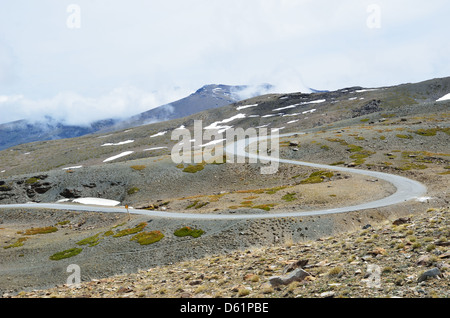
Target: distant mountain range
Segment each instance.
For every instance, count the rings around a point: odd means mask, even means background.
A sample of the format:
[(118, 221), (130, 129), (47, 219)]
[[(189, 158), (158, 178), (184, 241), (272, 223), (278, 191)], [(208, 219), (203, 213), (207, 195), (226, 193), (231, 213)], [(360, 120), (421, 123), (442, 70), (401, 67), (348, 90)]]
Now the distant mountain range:
[(164, 105), (155, 108), (128, 118), (120, 120), (108, 118), (94, 122), (89, 126), (82, 126), (66, 125), (48, 116), (41, 122), (32, 122), (25, 119), (4, 124), (0, 124), (0, 151), (21, 144), (39, 141), (62, 139), (77, 137), (98, 132), (119, 130), (143, 125), (158, 122), (180, 118), (194, 114), (208, 109), (220, 107), (237, 102), (244, 99), (261, 95), (268, 91), (272, 87), (269, 83), (256, 86), (251, 86), (243, 85), (239, 86), (221, 85), (212, 84), (204, 86), (192, 94), (180, 100)]

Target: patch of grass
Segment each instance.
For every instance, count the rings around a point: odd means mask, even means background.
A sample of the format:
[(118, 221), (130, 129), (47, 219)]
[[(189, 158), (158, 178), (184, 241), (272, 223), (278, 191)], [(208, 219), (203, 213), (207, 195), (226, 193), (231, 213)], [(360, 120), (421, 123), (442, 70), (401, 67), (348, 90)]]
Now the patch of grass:
[(51, 226), (47, 227), (35, 228), (28, 229), (24, 232), (16, 232), (19, 234), (28, 235), (47, 234), (52, 233), (57, 231), (59, 230), (55, 227)]
[(131, 238), (131, 241), (136, 241), (141, 245), (147, 245), (155, 243), (159, 241), (163, 238), (164, 238), (164, 234), (162, 232), (158, 231), (152, 231), (150, 232), (142, 232), (135, 235)]
[(19, 238), (16, 242), (4, 247), (4, 249), (14, 248), (23, 246), (25, 241), (29, 238), (25, 237), (23, 238)]
[(198, 203), (195, 207), (195, 209), (199, 209), (209, 204), (209, 202), (202, 202)]
[(199, 202), (199, 200), (194, 201), (192, 204), (191, 204), (186, 207), (186, 209), (188, 209), (192, 208), (198, 204)]
[(4, 191), (5, 192), (13, 190), (11, 189), (13, 188), (7, 185), (1, 185), (0, 187), (0, 191)]
[(363, 118), (365, 119), (362, 119), (359, 121), (363, 122), (367, 122), (371, 119), (367, 118)]
[(140, 189), (136, 187), (133, 187), (127, 190), (127, 194), (130, 195), (137, 193), (141, 190)]
[(27, 184), (32, 184), (36, 183), (40, 181), (41, 180), (35, 177), (33, 177), (28, 179), (24, 182)]
[(199, 209), (207, 205), (208, 204), (210, 203), (208, 202), (201, 202), (198, 200), (195, 201), (191, 204), (186, 207), (186, 209), (190, 209), (192, 208)]
[(122, 230), (117, 233), (112, 236), (114, 237), (120, 237), (128, 235), (135, 234), (142, 231), (147, 226), (147, 222), (143, 222), (137, 225), (133, 228), (126, 229)]
[(320, 148), (327, 151), (331, 148), (327, 145), (322, 145)]
[(59, 260), (69, 258), (77, 255), (82, 252), (82, 248), (73, 248), (60, 252), (56, 253), (49, 257), (52, 260)]
[(347, 151), (352, 152), (359, 152), (363, 150), (363, 147), (351, 144), (349, 145), (348, 146)]
[(398, 169), (404, 171), (415, 169), (423, 170), (429, 168), (426, 165), (422, 164), (411, 163), (407, 163), (397, 168)]
[(261, 209), (266, 211), (270, 211), (275, 205), (276, 204), (261, 204), (263, 205), (258, 205), (251, 207), (254, 209)]
[(333, 172), (321, 171), (318, 171), (311, 173), (309, 177), (299, 182), (302, 184), (308, 184), (321, 183), (326, 178), (331, 178), (334, 174)]
[(242, 193), (263, 194), (263, 193), (270, 194), (274, 194), (281, 190), (282, 190), (288, 187), (289, 186), (280, 186), (276, 187), (263, 189), (245, 190), (239, 190), (234, 192), (237, 193)]
[(327, 138), (325, 139), (331, 142), (339, 142), (340, 144), (345, 146), (349, 144), (344, 140), (339, 138)]
[(194, 238), (197, 238), (204, 234), (204, 231), (200, 229), (192, 229), (191, 227), (187, 226), (184, 227), (179, 229), (177, 229), (174, 233), (174, 235), (178, 237), (181, 237), (190, 236)]
[(295, 197), (296, 193), (289, 193), (285, 195), (282, 197), (282, 201), (283, 200), (287, 202), (290, 202), (298, 199), (296, 198)]
[(100, 233), (99, 233), (95, 235), (84, 239), (76, 243), (76, 244), (81, 246), (85, 245), (89, 245), (90, 247), (98, 245), (100, 240), (100, 236), (99, 238)]
[(443, 132), (447, 134), (450, 134), (450, 128), (430, 128), (428, 129), (419, 129), (414, 132), (415, 133), (422, 136), (435, 136), (439, 131)]
[(194, 165), (188, 165), (185, 169), (184, 167), (183, 172), (190, 173), (195, 173), (200, 171), (204, 169), (204, 164), (198, 164)]
[(395, 136), (402, 139), (413, 139), (413, 136), (412, 135), (398, 134)]
[(330, 277), (336, 277), (340, 275), (343, 271), (343, 268), (339, 266), (335, 267), (329, 270), (327, 274)]
[(59, 226), (65, 225), (70, 223), (70, 221), (68, 220), (66, 220), (64, 221), (59, 222), (55, 225), (61, 225)]
[(285, 189), (286, 188), (288, 187), (286, 186), (281, 186), (272, 188), (266, 190), (266, 194), (274, 194), (281, 190)]
[(132, 169), (137, 171), (141, 171), (145, 169), (147, 167), (144, 165), (134, 165), (130, 167)]

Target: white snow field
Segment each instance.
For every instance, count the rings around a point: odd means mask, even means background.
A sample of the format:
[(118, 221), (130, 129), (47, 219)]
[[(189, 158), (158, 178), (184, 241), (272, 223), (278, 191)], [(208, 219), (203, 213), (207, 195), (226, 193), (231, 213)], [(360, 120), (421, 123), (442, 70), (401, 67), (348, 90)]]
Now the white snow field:
[(245, 105), (237, 107), (236, 110), (239, 110), (237, 111), (244, 109), (252, 107), (256, 107), (259, 105), (257, 104), (253, 104), (251, 105)]
[(162, 131), (164, 132), (160, 132), (155, 134), (149, 137), (152, 138), (165, 135), (167, 132), (168, 131)]
[(154, 150), (167, 149), (167, 147), (156, 147), (152, 148), (145, 149), (142, 151), (150, 151)]
[(232, 128), (232, 126), (226, 125), (221, 125), (227, 123), (228, 123), (236, 119), (241, 119), (246, 117), (246, 115), (241, 113), (239, 114), (238, 114), (229, 118), (225, 119), (224, 120), (215, 122), (204, 128), (205, 129), (217, 129), (218, 131), (218, 133), (222, 133), (227, 130), (231, 128)]
[(450, 100), (450, 93), (448, 94), (447, 94), (444, 96), (436, 100), (437, 101), (439, 102), (440, 101)]
[(129, 155), (133, 153), (133, 151), (126, 151), (128, 152), (124, 152), (118, 155), (105, 159), (103, 162), (107, 162), (112, 161), (119, 158)]
[(89, 205), (112, 206), (116, 206), (120, 204), (120, 202), (113, 200), (97, 198), (80, 198), (78, 199), (74, 199), (72, 202)]
[(79, 165), (81, 166), (76, 166), (64, 168), (61, 170), (66, 170), (79, 169), (83, 167), (84, 166)]
[(128, 140), (126, 141), (125, 141), (117, 143), (106, 143), (102, 145), (102, 147), (105, 146), (117, 146), (126, 144), (131, 143), (135, 142), (133, 141), (135, 140)]

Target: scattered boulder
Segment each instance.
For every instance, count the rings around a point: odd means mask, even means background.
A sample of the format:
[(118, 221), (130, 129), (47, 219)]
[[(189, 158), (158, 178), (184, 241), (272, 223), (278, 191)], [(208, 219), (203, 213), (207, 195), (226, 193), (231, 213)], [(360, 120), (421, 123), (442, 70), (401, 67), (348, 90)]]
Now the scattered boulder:
[(427, 271), (426, 271), (420, 275), (417, 281), (419, 283), (426, 280), (430, 278), (438, 277), (442, 277), (442, 274), (438, 267), (434, 267), (436, 268), (431, 269)]
[(400, 218), (396, 220), (393, 223), (393, 225), (397, 225), (396, 226), (404, 224), (410, 222), (411, 219), (409, 218)]
[(299, 260), (297, 261), (292, 263), (286, 266), (283, 270), (283, 274), (285, 274), (294, 270), (298, 268), (303, 268), (308, 264), (308, 260)]
[(320, 297), (325, 298), (333, 298), (335, 296), (335, 292), (331, 291), (327, 291), (329, 292), (324, 292), (320, 294)]
[(39, 184), (31, 187), (34, 188), (34, 191), (40, 194), (43, 194), (47, 192), (52, 188), (50, 183), (46, 182), (47, 183)]
[(416, 265), (421, 266), (429, 266), (431, 263), (431, 259), (430, 255), (423, 255), (421, 256), (420, 256), (416, 263)]
[(34, 198), (36, 195), (35, 191), (32, 189), (30, 188), (26, 190), (26, 191), (28, 198)]
[(81, 191), (80, 191), (76, 189), (72, 189), (66, 188), (65, 190), (60, 193), (60, 195), (67, 199), (80, 198), (81, 196)]
[(293, 282), (298, 281), (298, 282), (303, 280), (307, 277), (312, 275), (300, 268), (297, 268), (297, 269), (291, 272), (291, 274), (284, 276), (276, 276), (269, 278), (269, 282), (273, 287), (277, 287), (283, 285), (288, 285), (292, 283)]
[(372, 100), (361, 107), (353, 110), (353, 114), (352, 116), (353, 118), (369, 114), (377, 112), (382, 110), (381, 106), (380, 108), (381, 102), (381, 100)]

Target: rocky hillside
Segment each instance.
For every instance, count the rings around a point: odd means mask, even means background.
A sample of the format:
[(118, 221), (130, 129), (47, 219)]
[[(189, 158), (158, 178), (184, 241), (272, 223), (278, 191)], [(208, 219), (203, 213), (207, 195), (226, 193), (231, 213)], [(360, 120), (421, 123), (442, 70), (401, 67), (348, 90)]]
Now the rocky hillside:
[(16, 297), (31, 298), (83, 297), (108, 298), (112, 297), (137, 298), (197, 298), (208, 297), (245, 298), (285, 297), (294, 298), (322, 298), (339, 297), (364, 298), (368, 297), (435, 298), (449, 298), (450, 242), (450, 209), (430, 209), (421, 213), (385, 221), (380, 224), (365, 224), (361, 228), (334, 236), (296, 242), (287, 239), (282, 243), (264, 247), (235, 251), (227, 254), (213, 255), (203, 258), (147, 269), (134, 274), (117, 276), (84, 282), (77, 286), (65, 285), (50, 289), (30, 292), (20, 292)]
[[(176, 219), (125, 214), (2, 207), (0, 211), (0, 294), (28, 296), (83, 295), (97, 297), (205, 297), (209, 296), (242, 297), (376, 297), (447, 297), (448, 219), (449, 156), (448, 149), (450, 99), (443, 98), (450, 90), (450, 77), (418, 83), (379, 88), (352, 87), (330, 92), (324, 92), (264, 95), (170, 121), (75, 138), (24, 144), (0, 152), (0, 204), (36, 202), (77, 204), (78, 199), (93, 198), (115, 200), (122, 206), (168, 212), (207, 214), (265, 214), (343, 207), (386, 197), (396, 190), (387, 182), (363, 175), (284, 164), (272, 175), (260, 175), (261, 163), (224, 164), (220, 162), (191, 164), (175, 164), (170, 156), (172, 147), (180, 140), (171, 140), (172, 131), (185, 126), (192, 134), (194, 120), (202, 120), (204, 126), (253, 128), (268, 127), (284, 132), (302, 133), (280, 138), (280, 158), (384, 172), (411, 178), (427, 186), (426, 196), (391, 206), (339, 214), (246, 220)], [(77, 289), (62, 287), (49, 291), (28, 293), (35, 289), (46, 289), (66, 282), (69, 264), (78, 264), (82, 270), (83, 286)], [(381, 286), (368, 287), (374, 276), (381, 279)], [(429, 269), (429, 280), (419, 277)], [(295, 277), (302, 280), (284, 284)]]

